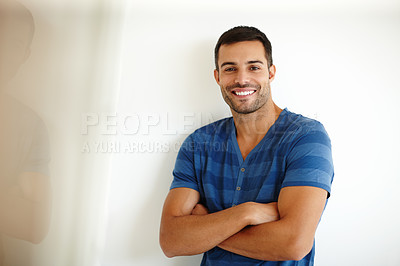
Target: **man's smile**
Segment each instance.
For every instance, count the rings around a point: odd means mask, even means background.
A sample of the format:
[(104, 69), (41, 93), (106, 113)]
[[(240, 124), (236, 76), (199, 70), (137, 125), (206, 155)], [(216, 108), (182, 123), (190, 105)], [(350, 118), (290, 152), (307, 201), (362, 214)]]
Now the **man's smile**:
[(235, 89), (231, 91), (232, 94), (240, 98), (248, 97), (249, 96), (253, 95), (256, 91), (255, 89)]

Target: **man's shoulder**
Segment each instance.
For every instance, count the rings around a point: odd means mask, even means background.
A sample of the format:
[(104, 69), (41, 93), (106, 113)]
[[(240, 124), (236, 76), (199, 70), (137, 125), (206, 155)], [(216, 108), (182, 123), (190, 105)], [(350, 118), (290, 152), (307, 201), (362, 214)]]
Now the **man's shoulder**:
[(289, 111), (285, 108), (286, 115), (285, 116), (281, 123), (281, 130), (287, 134), (294, 135), (304, 135), (313, 132), (321, 132), (327, 134), (323, 125), (321, 122), (315, 119), (304, 116), (301, 114)]

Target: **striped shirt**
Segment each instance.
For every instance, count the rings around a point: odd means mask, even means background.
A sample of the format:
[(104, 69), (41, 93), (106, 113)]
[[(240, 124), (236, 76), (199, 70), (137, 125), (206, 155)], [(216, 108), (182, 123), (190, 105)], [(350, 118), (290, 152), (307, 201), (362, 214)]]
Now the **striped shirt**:
[[(211, 213), (220, 211), (245, 202), (251, 201), (261, 203), (277, 202), (281, 188), (289, 186), (307, 186), (318, 187), (326, 190), (329, 198), (334, 174), (330, 139), (323, 126), (320, 122), (289, 111), (285, 107), (263, 138), (251, 151), (244, 161), (237, 142), (235, 125), (232, 117), (222, 119), (202, 127), (198, 129), (187, 137), (180, 148), (175, 164), (171, 189), (181, 187), (191, 188), (199, 192), (202, 204), (206, 206)], [(277, 262), (256, 260), (235, 254), (216, 247), (204, 253), (201, 265), (216, 265), (220, 266), (229, 265), (285, 265), (307, 266), (313, 265), (315, 250), (315, 242), (312, 249), (301, 261), (291, 261)]]

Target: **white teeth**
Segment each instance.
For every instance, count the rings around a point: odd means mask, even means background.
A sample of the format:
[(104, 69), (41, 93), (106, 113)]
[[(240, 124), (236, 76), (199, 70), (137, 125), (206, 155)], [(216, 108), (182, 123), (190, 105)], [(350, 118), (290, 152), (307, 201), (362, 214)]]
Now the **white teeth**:
[(237, 92), (239, 91), (234, 91), (235, 94), (241, 96), (253, 94), (255, 91), (245, 91)]

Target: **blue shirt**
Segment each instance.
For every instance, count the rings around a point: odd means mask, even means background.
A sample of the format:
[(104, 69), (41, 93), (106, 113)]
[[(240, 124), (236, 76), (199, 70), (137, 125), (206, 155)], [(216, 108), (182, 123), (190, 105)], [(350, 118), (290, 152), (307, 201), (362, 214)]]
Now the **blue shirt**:
[[(251, 151), (244, 161), (237, 142), (235, 125), (232, 117), (222, 119), (198, 129), (186, 138), (179, 151), (173, 172), (174, 178), (170, 189), (181, 187), (191, 188), (199, 192), (202, 204), (206, 206), (211, 213), (220, 211), (245, 202), (251, 201), (261, 203), (277, 202), (281, 188), (289, 186), (309, 186), (318, 187), (326, 190), (330, 196), (332, 182), (334, 174), (330, 139), (323, 126), (320, 122), (289, 111), (285, 108), (263, 138)], [(293, 265), (313, 265), (315, 250), (315, 242), (312, 249), (301, 261), (291, 261), (277, 262), (256, 260), (232, 253), (216, 247), (204, 253), (201, 265), (215, 265), (219, 266), (230, 265), (282, 265), (286, 266)]]

